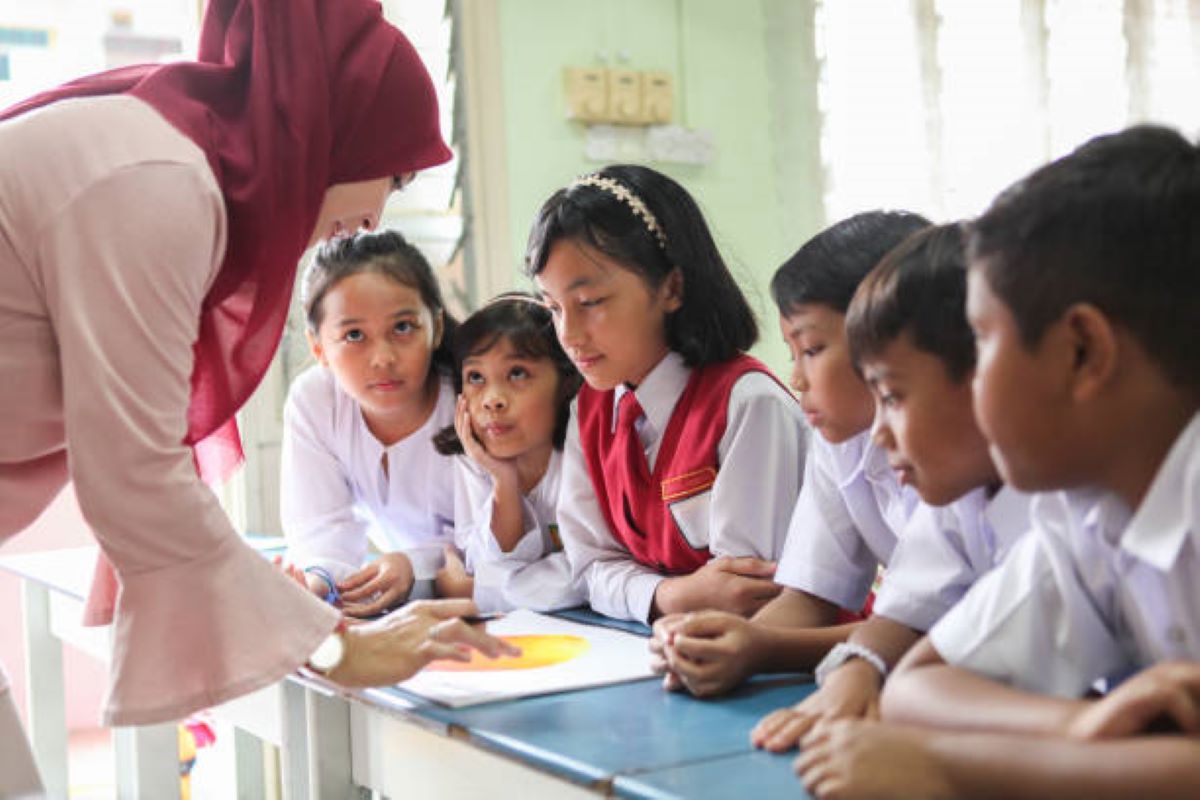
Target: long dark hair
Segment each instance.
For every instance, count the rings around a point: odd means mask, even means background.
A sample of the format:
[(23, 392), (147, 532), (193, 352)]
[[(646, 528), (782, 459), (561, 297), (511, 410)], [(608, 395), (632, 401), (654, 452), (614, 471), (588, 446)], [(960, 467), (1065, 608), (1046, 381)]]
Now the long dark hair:
[[(452, 374), (456, 394), (462, 393), (462, 364), (467, 358), (487, 352), (502, 339), (506, 339), (517, 353), (528, 359), (550, 359), (559, 377), (556, 398), (556, 422), (553, 435), (555, 449), (562, 449), (569, 420), (570, 404), (582, 383), (582, 378), (558, 342), (549, 310), (532, 295), (521, 292), (509, 292), (500, 295), (468, 317), (457, 329), (453, 347), (454, 370)], [(464, 450), (453, 424), (438, 432), (434, 438), (435, 448), (444, 455), (462, 454)]]
[(753, 311), (722, 257), (701, 212), (692, 196), (674, 180), (652, 169), (634, 165), (611, 165), (601, 170), (593, 176), (613, 181), (642, 202), (658, 225), (657, 233), (628, 200), (600, 186), (577, 182), (554, 193), (542, 206), (532, 228), (526, 252), (526, 272), (531, 278), (544, 270), (552, 246), (562, 240), (575, 240), (597, 250), (643, 278), (653, 288), (658, 288), (677, 267), (682, 275), (682, 306), (666, 318), (667, 346), (680, 353), (690, 367), (723, 361), (751, 348), (759, 335)]
[(396, 231), (387, 230), (375, 233), (359, 233), (352, 236), (335, 238), (324, 243), (304, 273), (301, 286), (301, 300), (309, 330), (315, 335), (323, 318), (322, 301), (329, 290), (344, 278), (363, 272), (374, 272), (386, 275), (401, 284), (415, 289), (435, 319), (440, 315), (442, 322), (442, 338), (432, 354), (432, 367), (442, 373), (454, 370), (452, 346), (459, 323), (447, 312), (437, 281), (427, 260), (421, 252)]

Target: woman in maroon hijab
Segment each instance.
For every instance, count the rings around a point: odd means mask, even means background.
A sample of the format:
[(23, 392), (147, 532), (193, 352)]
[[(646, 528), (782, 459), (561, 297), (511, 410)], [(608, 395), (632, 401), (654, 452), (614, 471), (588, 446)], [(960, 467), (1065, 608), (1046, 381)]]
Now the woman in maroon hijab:
[[(341, 633), (338, 613), (310, 595), (242, 543), (201, 478), (221, 477), (241, 459), (233, 415), (260, 381), (276, 349), (287, 314), (297, 262), (309, 243), (337, 232), (375, 225), (388, 192), (413, 173), (450, 158), (438, 130), (436, 99), (428, 76), (407, 39), (384, 21), (376, 0), (209, 0), (196, 62), (128, 68), (82, 79), (0, 113), (0, 542), (30, 524), (69, 478), (103, 552), (96, 588), (119, 585), (119, 591), (93, 593), (89, 616), (100, 623), (115, 616), (112, 679), (104, 716), (108, 724), (141, 724), (173, 719), (272, 683), (309, 660), (348, 685), (388, 684), (404, 678), (435, 657), (461, 655), (465, 643), (495, 655), (502, 645), (454, 618), (473, 609), (468, 602), (429, 606)], [(0, 795), (20, 790), (12, 747), (0, 756)], [(16, 718), (0, 674), (0, 742), (20, 741), (2, 729)]]

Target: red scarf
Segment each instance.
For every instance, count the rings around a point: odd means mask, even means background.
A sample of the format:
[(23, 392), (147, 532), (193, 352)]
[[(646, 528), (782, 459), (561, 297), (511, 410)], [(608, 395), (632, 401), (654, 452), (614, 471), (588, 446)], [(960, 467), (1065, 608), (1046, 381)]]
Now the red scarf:
[(185, 442), (193, 447), (198, 470), (205, 480), (226, 477), (243, 455), (233, 416), (260, 382), (276, 350), (288, 312), (297, 264), (311, 235), (325, 190), (333, 184), (401, 175), (444, 162), (452, 156), (439, 134), (437, 103), (431, 80), (407, 38), (384, 20), (377, 0), (209, 0), (202, 26), (197, 61), (128, 67), (82, 78), (19, 103), (0, 114), (1, 120), (64, 98), (127, 93), (147, 102), (204, 151), (226, 201), (229, 237), (223, 263), (202, 308)]

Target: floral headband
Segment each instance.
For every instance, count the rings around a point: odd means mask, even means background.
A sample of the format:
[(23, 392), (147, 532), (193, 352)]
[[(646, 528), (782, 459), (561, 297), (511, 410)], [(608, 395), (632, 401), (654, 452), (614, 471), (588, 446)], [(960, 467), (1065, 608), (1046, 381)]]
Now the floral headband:
[(627, 187), (611, 177), (603, 176), (597, 173), (591, 173), (574, 180), (569, 188), (580, 186), (590, 186), (603, 190), (628, 206), (634, 215), (641, 219), (647, 229), (655, 238), (660, 248), (665, 250), (667, 244), (665, 235), (656, 218), (643, 201)]
[(544, 301), (537, 297), (521, 292), (511, 291), (513, 292), (504, 292), (495, 296), (486, 302), (483, 306), (490, 306), (510, 301), (521, 302), (546, 310), (549, 310)]

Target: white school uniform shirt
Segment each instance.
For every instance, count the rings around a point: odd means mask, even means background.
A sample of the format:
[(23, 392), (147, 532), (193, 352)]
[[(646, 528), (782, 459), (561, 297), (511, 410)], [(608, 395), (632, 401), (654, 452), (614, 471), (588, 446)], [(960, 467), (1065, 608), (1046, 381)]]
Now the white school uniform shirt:
[[(369, 540), (382, 552), (404, 551), (410, 558), (417, 581), (431, 580), (443, 561), (442, 545), (453, 542), (453, 484), (454, 460), (436, 452), (431, 439), (441, 429), (454, 423), (455, 395), (448, 376), (441, 379), (435, 408), (422, 427), (386, 449), (368, 428), (358, 403), (340, 387), (329, 369), (314, 365), (294, 380), (285, 405), (280, 493), (282, 524), (289, 543), (289, 560), (302, 567), (321, 566), (339, 581), (361, 568), (367, 555)], [(382, 458), (386, 450), (389, 470), (383, 471)]]
[(1200, 460), (1200, 415), (1196, 415), (1176, 440), (1135, 514), (1112, 492), (1080, 490), (1035, 495), (1032, 510), (1034, 530), (1014, 548), (1002, 566), (984, 578), (930, 633), (932, 643), (946, 661), (1030, 691), (1077, 698), (1099, 678), (1117, 678), (1166, 659), (1200, 659)]
[(525, 532), (512, 551), (502, 552), (491, 529), (491, 521), (494, 505), (494, 483), (490, 475), (465, 455), (455, 459), (455, 538), (457, 547), (464, 553), (467, 568), (475, 577), (474, 599), (482, 612), (504, 611), (520, 608), (548, 611), (582, 605), (587, 599), (582, 580), (573, 579), (565, 553), (557, 543), (557, 507), (561, 482), (562, 454), (554, 449), (542, 479), (521, 499)]
[[(770, 376), (753, 371), (738, 378), (730, 393), (725, 431), (718, 445), (718, 474), (713, 488), (670, 505), (676, 524), (694, 548), (708, 547), (713, 556), (751, 556), (775, 561), (782, 550), (788, 519), (802, 482), (806, 444), (806, 426), (796, 400)], [(560, 533), (574, 575), (584, 580), (593, 609), (610, 617), (648, 622), (657, 585), (666, 577), (651, 567), (640, 564), (612, 534), (598, 502), (581, 447), (577, 416), (574, 407), (564, 450), (563, 483), (558, 512)], [(634, 392), (645, 415), (634, 425), (646, 454), (649, 467), (653, 469), (661, 439), (692, 371), (673, 350), (656, 365)], [(614, 425), (617, 415), (615, 409), (626, 389), (620, 386), (614, 394)]]
[(920, 503), (899, 538), (873, 608), (874, 613), (922, 632), (927, 631), (962, 598), (976, 581), (1000, 563), (1016, 543), (1030, 528), (1030, 496), (1003, 485), (990, 499), (985, 488), (976, 488), (952, 503), (938, 507)]
[(919, 502), (915, 491), (901, 485), (889, 465), (885, 451), (873, 442), (868, 430), (835, 445), (818, 435), (813, 435), (802, 490), (791, 517), (784, 552), (775, 575), (777, 583), (811, 594), (847, 609), (860, 610), (871, 588), (880, 565), (888, 566), (899, 535)]

